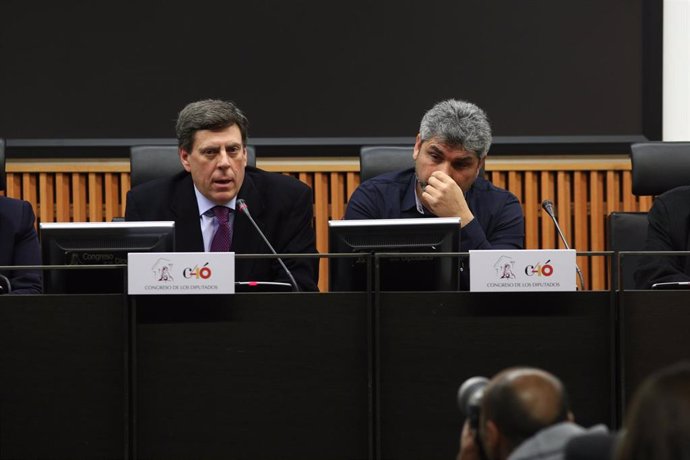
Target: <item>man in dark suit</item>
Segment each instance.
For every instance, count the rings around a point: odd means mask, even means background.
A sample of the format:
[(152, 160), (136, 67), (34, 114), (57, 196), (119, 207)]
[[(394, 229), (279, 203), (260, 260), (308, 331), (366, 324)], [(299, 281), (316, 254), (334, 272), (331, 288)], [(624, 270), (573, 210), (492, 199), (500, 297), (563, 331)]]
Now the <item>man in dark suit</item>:
[[(156, 180), (137, 186), (128, 193), (125, 217), (127, 221), (156, 220), (175, 220), (176, 250), (180, 252), (233, 251), (238, 254), (267, 254), (271, 251), (241, 209), (238, 200), (243, 200), (269, 241), (279, 254), (316, 253), (311, 189), (296, 179), (247, 166), (247, 119), (235, 105), (229, 102), (216, 100), (204, 100), (189, 104), (180, 112), (176, 126), (180, 159), (185, 171), (172, 177)], [(237, 259), (235, 270), (237, 281), (272, 281), (289, 282), (289, 277), (275, 259)], [(318, 260), (304, 258), (287, 258), (285, 262), (302, 291), (317, 291)]]
[[(648, 216), (649, 225), (645, 250), (652, 251), (690, 251), (690, 186), (683, 186), (668, 191), (656, 198)], [(690, 256), (646, 256), (641, 259), (635, 275), (636, 285), (639, 289), (648, 289), (655, 283), (667, 283), (690, 282)]]
[[(30, 203), (21, 200), (0, 196), (0, 266), (41, 265), (40, 248), (35, 227), (35, 215)], [(0, 274), (9, 280), (12, 294), (40, 294), (42, 290), (42, 279), (40, 270), (25, 270), (2, 270)]]

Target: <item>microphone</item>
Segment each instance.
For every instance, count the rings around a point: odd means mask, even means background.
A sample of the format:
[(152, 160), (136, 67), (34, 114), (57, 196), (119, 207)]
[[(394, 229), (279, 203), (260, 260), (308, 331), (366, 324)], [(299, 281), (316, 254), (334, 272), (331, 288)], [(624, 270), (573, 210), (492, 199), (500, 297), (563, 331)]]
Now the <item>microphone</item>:
[[(257, 224), (253, 218), (250, 213), (247, 205), (244, 199), (238, 199), (237, 202), (240, 211), (246, 215), (249, 219), (258, 233), (271, 251), (274, 255), (278, 255), (277, 253)], [(285, 264), (281, 258), (276, 258), (288, 276), (292, 285), (294, 292), (300, 292), (299, 288), (292, 274)]]
[(8, 278), (0, 273), (0, 294), (10, 294), (12, 291), (11, 284)]
[[(552, 201), (548, 200), (544, 200), (541, 205), (542, 207), (550, 217), (554, 223), (561, 240), (563, 243), (566, 249), (570, 249), (570, 248), (559, 225), (553, 209), (553, 205)], [(585, 288), (584, 277), (578, 265), (576, 263), (576, 271), (583, 291)]]

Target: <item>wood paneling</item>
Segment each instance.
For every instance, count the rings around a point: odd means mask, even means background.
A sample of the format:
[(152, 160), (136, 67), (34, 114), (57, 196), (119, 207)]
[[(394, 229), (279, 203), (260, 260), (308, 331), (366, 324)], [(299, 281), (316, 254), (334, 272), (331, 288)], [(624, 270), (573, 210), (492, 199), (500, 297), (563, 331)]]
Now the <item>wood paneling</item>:
[[(488, 157), (486, 164), (486, 177), (498, 186), (509, 189), (520, 199), (525, 213), (526, 247), (530, 249), (562, 247), (550, 219), (540, 206), (543, 200), (552, 200), (561, 226), (570, 245), (581, 251), (604, 251), (606, 246), (605, 220), (608, 213), (615, 211), (647, 211), (652, 203), (652, 197), (634, 197), (631, 190), (630, 160), (625, 155), (594, 156), (576, 155), (566, 156), (551, 155), (547, 156), (522, 156)], [(126, 194), (130, 187), (128, 160), (19, 160), (7, 159), (7, 195), (28, 200), (33, 204), (40, 222), (89, 221), (107, 221), (124, 214)], [(314, 194), (314, 221), (318, 250), (323, 253), (328, 252), (328, 219), (342, 219), (349, 198), (359, 183), (359, 163), (357, 158), (317, 158), (257, 159), (260, 168), (293, 176), (312, 187)], [(584, 273), (588, 289), (605, 289), (607, 285), (605, 257), (579, 257), (578, 261)], [(327, 263), (322, 259), (320, 288), (327, 289)]]

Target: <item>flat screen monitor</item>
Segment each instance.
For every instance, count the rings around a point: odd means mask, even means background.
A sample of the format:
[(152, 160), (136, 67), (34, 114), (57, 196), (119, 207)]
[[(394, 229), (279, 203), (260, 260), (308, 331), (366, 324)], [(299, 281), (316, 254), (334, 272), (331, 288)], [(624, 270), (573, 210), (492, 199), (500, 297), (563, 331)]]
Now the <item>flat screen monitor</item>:
[[(40, 229), (43, 265), (127, 265), (127, 254), (131, 252), (174, 252), (174, 221), (151, 221), (147, 222), (70, 223), (41, 223)], [(85, 268), (83, 269), (44, 269), (44, 285), (46, 293), (126, 293), (126, 269), (111, 269)]]
[[(405, 253), (448, 253), (460, 251), (460, 218), (420, 218), (411, 219), (335, 220), (329, 222), (329, 252), (335, 254), (353, 254), (399, 253), (401, 256), (381, 257), (380, 272), (380, 289), (387, 291), (459, 291), (459, 258), (450, 256), (424, 256), (406, 257)], [(372, 260), (372, 271), (367, 275), (367, 257), (331, 257), (329, 268), (330, 291), (363, 291), (367, 289), (367, 280), (371, 281), (374, 289), (375, 266)]]

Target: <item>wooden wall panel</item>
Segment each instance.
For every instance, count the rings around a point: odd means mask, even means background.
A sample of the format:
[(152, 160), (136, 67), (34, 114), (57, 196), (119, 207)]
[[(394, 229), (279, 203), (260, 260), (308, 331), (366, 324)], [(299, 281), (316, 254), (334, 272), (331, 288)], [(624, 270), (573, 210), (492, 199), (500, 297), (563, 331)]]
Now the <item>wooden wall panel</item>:
[(525, 246), (531, 248), (535, 248), (539, 247), (538, 236), (538, 231), (539, 211), (540, 207), (538, 175), (533, 171), (525, 171), (524, 192), (523, 208), (525, 217)]
[[(579, 248), (589, 247), (589, 227), (588, 204), (588, 179), (589, 175), (580, 170), (573, 173), (573, 193), (574, 211), (573, 216), (574, 220), (573, 237), (573, 248)], [(577, 259), (577, 263), (581, 270), (585, 279), (589, 279), (590, 274), (589, 263), (589, 258), (580, 255)]]
[[(629, 158), (621, 155), (600, 156), (596, 157), (579, 155), (488, 157), (486, 164), (486, 177), (498, 186), (509, 189), (520, 199), (525, 213), (526, 247), (530, 249), (562, 247), (550, 218), (541, 209), (542, 200), (552, 200), (560, 223), (571, 246), (581, 251), (603, 251), (606, 247), (605, 223), (607, 214), (614, 211), (649, 211), (653, 197), (637, 197), (633, 196)], [(124, 215), (127, 192), (130, 188), (129, 165), (127, 160), (7, 160), (7, 196), (26, 199), (34, 205), (39, 222), (92, 221), (108, 221)], [(328, 253), (328, 220), (343, 218), (348, 199), (359, 184), (358, 158), (295, 158), (283, 159), (259, 158), (258, 164), (260, 168), (296, 177), (314, 190), (314, 222), (319, 252)], [(585, 276), (588, 289), (607, 289), (606, 258), (579, 256), (578, 261)], [(327, 262), (324, 258), (321, 262), (320, 288), (327, 289)]]

